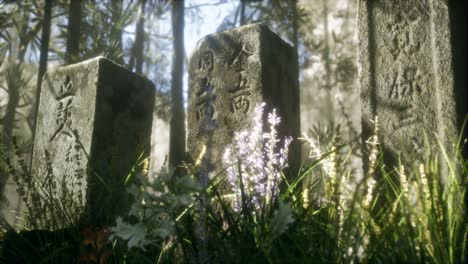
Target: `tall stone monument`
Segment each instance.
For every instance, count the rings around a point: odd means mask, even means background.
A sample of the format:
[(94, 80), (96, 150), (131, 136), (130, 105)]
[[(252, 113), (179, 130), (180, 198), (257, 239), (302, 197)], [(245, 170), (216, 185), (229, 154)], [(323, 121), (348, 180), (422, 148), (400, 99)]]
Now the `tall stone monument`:
[(33, 174), (43, 179), (53, 180), (58, 189), (58, 196), (63, 195), (65, 199), (72, 199), (84, 207), (83, 222), (102, 224), (111, 222), (116, 214), (123, 213), (128, 207), (128, 198), (125, 193), (124, 186), (125, 179), (140, 156), (149, 155), (154, 96), (154, 87), (151, 82), (102, 57), (49, 71), (43, 78), (32, 163)]
[(252, 24), (241, 27), (209, 35), (200, 40), (196, 49), (190, 58), (189, 67), (189, 94), (187, 114), (188, 130), (188, 151), (192, 158), (197, 159), (205, 146), (208, 150), (210, 171), (217, 173), (223, 169), (222, 160), (223, 152), (232, 139), (235, 131), (245, 130), (252, 126), (252, 116), (256, 105), (265, 102), (267, 112), (275, 108), (282, 119), (279, 129), (279, 137), (290, 136), (296, 138), (290, 146), (289, 163), (293, 171), (298, 169), (300, 161), (300, 145), (297, 139), (300, 133), (298, 71), (298, 60), (296, 50), (270, 30), (267, 26), (260, 24)]
[(436, 150), (438, 140), (448, 148), (460, 131), (462, 121), (466, 114), (466, 99), (459, 98), (466, 87), (460, 86), (453, 68), (459, 66), (454, 63), (455, 49), (451, 21), (453, 13), (449, 6), (449, 1), (435, 0), (396, 0), (392, 1), (374, 0), (370, 1), (360, 0), (358, 8), (359, 52), (359, 75), (362, 106), (363, 136), (366, 140), (372, 133), (371, 121), (375, 115), (379, 118), (379, 135), (388, 163), (392, 167), (397, 164), (398, 157), (409, 166), (423, 159), (425, 151), (425, 141)]

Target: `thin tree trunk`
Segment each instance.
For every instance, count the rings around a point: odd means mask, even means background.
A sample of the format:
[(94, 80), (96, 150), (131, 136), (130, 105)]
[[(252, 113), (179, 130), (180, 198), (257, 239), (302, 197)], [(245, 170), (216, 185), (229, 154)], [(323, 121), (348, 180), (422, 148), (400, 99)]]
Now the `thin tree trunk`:
[(17, 56), (17, 60), (21, 63), (24, 62), (24, 58), (27, 48), (29, 41), (27, 41), (28, 37), (28, 27), (30, 15), (30, 10), (26, 9), (24, 12), (24, 17), (21, 24), (21, 28), (19, 34), (19, 40), (20, 40), (18, 52)]
[(331, 121), (333, 120), (333, 114), (334, 102), (332, 99), (331, 91), (332, 87), (331, 82), (331, 74), (332, 74), (331, 70), (330, 51), (329, 34), (329, 30), (328, 25), (329, 27), (328, 16), (328, 7), (327, 0), (323, 0), (323, 9), (324, 37), (325, 49), (323, 54), (325, 67), (325, 88), (328, 94), (327, 93), (328, 106), (331, 108), (330, 111), (327, 111), (327, 119)]
[[(7, 72), (8, 99), (8, 101), (3, 119), (1, 119), (3, 127), (3, 132), (0, 138), (0, 143), (1, 143), (8, 147), (8, 151), (10, 151), (10, 146), (11, 146), (16, 113), (16, 109), (19, 103), (20, 96), (19, 95), (19, 89), (18, 84), (14, 82), (14, 78), (21, 78), (21, 76), (16, 76), (16, 74), (13, 74), (13, 69), (21, 66), (12, 63), (13, 60), (10, 57), (10, 64), (8, 65)], [(8, 203), (8, 201), (4, 194), (5, 187), (9, 177), (9, 174), (3, 169), (5, 168), (0, 168), (0, 173), (4, 175), (0, 175), (0, 208), (3, 208), (3, 205)]]
[(245, 20), (245, 0), (240, 0), (240, 26), (241, 26), (245, 25), (246, 21)]
[(171, 73), (172, 81), (171, 91), (172, 99), (172, 117), (170, 123), (170, 137), (169, 164), (175, 166), (180, 165), (184, 158), (185, 154), (185, 118), (183, 102), (183, 70), (184, 66), (183, 62), (184, 56), (184, 1), (173, 1), (172, 8), (173, 49), (172, 71)]
[(32, 139), (34, 143), (35, 131), (36, 124), (41, 90), (42, 78), (45, 73), (47, 69), (49, 44), (51, 24), (52, 8), (53, 0), (45, 0), (44, 11), (43, 25), (41, 41), (40, 53), (39, 68), (38, 72), (37, 83), (33, 112), (33, 116)]
[[(122, 42), (122, 26), (120, 22), (122, 13), (122, 0), (110, 0), (111, 2), (112, 15), (111, 18), (112, 23), (111, 36), (111, 40), (117, 43), (117, 45), (119, 49), (119, 51), (123, 51)], [(124, 57), (120, 57), (120, 58), (116, 60), (117, 63), (122, 64), (124, 63), (123, 58)]]
[[(20, 96), (19, 89), (21, 88), (15, 80), (20, 80), (21, 76), (17, 76), (22, 63), (24, 62), (24, 56), (27, 48), (26, 41), (28, 33), (27, 30), (28, 29), (29, 17), (30, 12), (25, 10), (25, 17), (22, 21), (20, 29), (18, 33), (19, 37), (19, 42), (16, 50), (17, 54), (10, 51), (9, 59), (9, 63), (6, 76), (7, 77), (6, 81), (8, 89), (8, 100), (4, 116), (2, 120), (3, 128), (3, 143), (9, 144), (11, 141), (13, 135), (13, 131), (15, 123), (16, 109), (19, 103)], [(15, 55), (19, 64), (15, 63)]]
[(324, 27), (324, 41), (325, 45), (324, 56), (325, 67), (326, 75), (326, 89), (331, 89), (331, 74), (330, 53), (329, 33), (328, 24), (328, 9), (327, 0), (322, 0), (323, 2), (323, 15), (324, 21), (323, 19)]
[(65, 59), (65, 64), (71, 64), (79, 61), (79, 49), (81, 29), (81, 18), (82, 0), (70, 0), (69, 11), (68, 27), (67, 36), (66, 50)]
[(142, 71), (143, 61), (144, 39), (145, 31), (144, 32), (145, 16), (145, 8), (146, 0), (140, 0), (140, 8), (138, 21), (136, 27), (136, 31), (135, 40), (134, 44), (132, 48), (132, 55), (130, 60), (129, 67), (132, 71), (135, 66), (135, 72), (141, 75)]
[(9, 86), (8, 97), (8, 102), (3, 120), (3, 131), (5, 139), (5, 143), (6, 142), (10, 143), (13, 135), (13, 130), (15, 122), (16, 111), (17, 105), (18, 107), (20, 97), (19, 94), (19, 87), (15, 87)]
[(291, 0), (292, 2), (292, 16), (293, 30), (293, 43), (294, 47), (298, 52), (298, 19), (297, 8), (297, 4), (298, 0)]
[[(6, 70), (6, 83), (8, 90), (8, 100), (3, 118), (1, 120), (3, 131), (1, 139), (3, 144), (10, 144), (12, 139), (16, 110), (20, 100), (19, 91), (20, 87), (19, 82), (22, 77), (19, 73), (21, 73), (21, 64), (23, 61), (21, 55), (20, 55), (22, 47), (23, 40), (21, 38), (22, 33), (19, 31), (20, 39), (16, 47), (10, 46), (8, 61), (8, 64)], [(18, 63), (15, 62), (15, 57), (20, 62)], [(22, 27), (22, 31), (25, 29)]]
[(137, 42), (138, 46), (136, 46), (136, 59), (135, 72), (139, 74), (141, 74), (142, 73), (143, 63), (144, 41), (145, 43), (145, 32), (144, 28), (145, 20), (145, 10), (146, 0), (142, 0), (141, 3), (140, 18), (139, 18), (137, 30), (138, 30), (137, 34), (139, 37), (139, 41)]

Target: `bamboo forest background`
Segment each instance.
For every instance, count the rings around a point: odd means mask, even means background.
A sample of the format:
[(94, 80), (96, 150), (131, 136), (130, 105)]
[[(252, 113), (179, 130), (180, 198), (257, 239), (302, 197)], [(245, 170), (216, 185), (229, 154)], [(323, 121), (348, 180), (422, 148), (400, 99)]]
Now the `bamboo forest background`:
[[(171, 145), (168, 140), (169, 136), (184, 127), (184, 119), (176, 117), (185, 111), (187, 85), (185, 68), (191, 51), (198, 40), (207, 34), (255, 22), (263, 22), (297, 49), (300, 60), (301, 130), (317, 138), (324, 149), (339, 135), (344, 142), (360, 142), (360, 112), (357, 92), (355, 2), (351, 0), (201, 0), (179, 1), (177, 6), (166, 0), (91, 0), (87, 1), (41, 0), (15, 1), (0, 0), (0, 152), (7, 153), (15, 150), (29, 154), (34, 135), (35, 117), (37, 110), (36, 98), (40, 92), (41, 76), (49, 69), (103, 55), (148, 78), (155, 84), (157, 95), (154, 117), (153, 133), (159, 137), (153, 137), (152, 158), (160, 166), (168, 159), (171, 163), (179, 157), (167, 157)], [(0, 187), (2, 214), (11, 224), (16, 222), (21, 205), (15, 186), (9, 178), (5, 167), (0, 167)], [(349, 147), (354, 157), (360, 157), (360, 151), (358, 147)], [(174, 14), (183, 15), (184, 23), (171, 20)], [(354, 158), (353, 169), (360, 170), (359, 158)], [(183, 68), (173, 62), (178, 58), (183, 58)], [(304, 145), (304, 154), (309, 152)]]

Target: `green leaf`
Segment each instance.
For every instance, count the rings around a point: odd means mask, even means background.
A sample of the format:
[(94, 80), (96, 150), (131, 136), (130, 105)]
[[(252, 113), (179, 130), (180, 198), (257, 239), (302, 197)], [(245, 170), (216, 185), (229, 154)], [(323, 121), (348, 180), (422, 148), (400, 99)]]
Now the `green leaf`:
[(147, 233), (147, 229), (142, 223), (138, 223), (134, 225), (124, 223), (121, 217), (116, 218), (116, 226), (111, 229), (112, 231), (111, 239), (116, 237), (120, 238), (124, 240), (128, 240), (128, 248), (138, 247), (144, 250), (144, 246), (151, 242), (145, 239)]

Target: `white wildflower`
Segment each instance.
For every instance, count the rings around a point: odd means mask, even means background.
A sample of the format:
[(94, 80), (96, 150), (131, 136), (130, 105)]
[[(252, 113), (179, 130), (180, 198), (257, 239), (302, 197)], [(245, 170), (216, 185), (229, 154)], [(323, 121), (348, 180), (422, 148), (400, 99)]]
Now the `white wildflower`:
[[(273, 199), (277, 196), (280, 182), (282, 170), (287, 167), (288, 147), (292, 139), (288, 138), (284, 139), (284, 148), (279, 148), (280, 139), (278, 139), (276, 127), (280, 123), (280, 119), (277, 115), (275, 110), (268, 114), (267, 120), (269, 127), (269, 133), (263, 133), (263, 123), (262, 119), (265, 105), (264, 103), (255, 108), (253, 119), (253, 126), (248, 130), (237, 132), (234, 135), (233, 143), (224, 151), (223, 160), (228, 176), (228, 182), (235, 192), (234, 209), (240, 211), (243, 203), (258, 210), (265, 205), (269, 205)], [(242, 192), (243, 191), (245, 200), (243, 201)]]
[(370, 209), (371, 204), (373, 199), (373, 192), (376, 182), (374, 178), (372, 177), (366, 181), (367, 185), (367, 192), (364, 201), (363, 205), (365, 209)]

